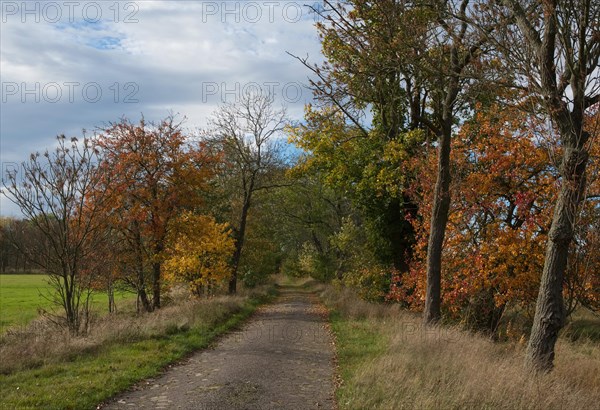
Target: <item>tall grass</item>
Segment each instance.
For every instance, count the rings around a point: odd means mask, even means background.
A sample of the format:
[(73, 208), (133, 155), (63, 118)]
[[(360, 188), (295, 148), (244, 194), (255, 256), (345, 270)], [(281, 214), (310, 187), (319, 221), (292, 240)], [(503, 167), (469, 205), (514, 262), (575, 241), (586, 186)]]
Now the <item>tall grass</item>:
[(561, 339), (557, 346), (555, 371), (546, 375), (533, 375), (523, 369), (524, 346), (520, 344), (496, 344), (487, 338), (452, 327), (423, 328), (420, 316), (400, 310), (398, 306), (375, 305), (358, 300), (350, 291), (328, 287), (321, 295), (333, 311), (332, 326), (336, 335), (340, 373), (343, 380), (338, 392), (338, 400), (341, 408), (418, 409), (585, 409), (598, 408), (600, 401), (600, 346), (595, 342), (574, 343)]

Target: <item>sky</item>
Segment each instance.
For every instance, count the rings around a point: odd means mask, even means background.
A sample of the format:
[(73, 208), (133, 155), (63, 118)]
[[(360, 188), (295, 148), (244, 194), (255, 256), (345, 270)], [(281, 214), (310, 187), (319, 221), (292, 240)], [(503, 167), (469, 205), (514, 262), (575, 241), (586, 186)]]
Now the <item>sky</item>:
[[(311, 102), (311, 92), (305, 88), (309, 71), (288, 53), (317, 62), (321, 61), (320, 45), (314, 25), (318, 19), (306, 5), (308, 1), (112, 1), (0, 1), (1, 14), (0, 27), (0, 157), (3, 173), (27, 158), (30, 153), (53, 147), (56, 135), (81, 136), (83, 128), (89, 133), (111, 121), (117, 121), (124, 116), (135, 122), (143, 114), (146, 119), (157, 121), (172, 113), (187, 118), (184, 127), (192, 131), (206, 126), (208, 117), (222, 102), (235, 102), (244, 91), (260, 88), (272, 92), (277, 103), (286, 106), (291, 119), (301, 120), (305, 103)], [(0, 215), (19, 216), (19, 211), (3, 194), (0, 198)], [(319, 8), (318, 1), (309, 3)]]

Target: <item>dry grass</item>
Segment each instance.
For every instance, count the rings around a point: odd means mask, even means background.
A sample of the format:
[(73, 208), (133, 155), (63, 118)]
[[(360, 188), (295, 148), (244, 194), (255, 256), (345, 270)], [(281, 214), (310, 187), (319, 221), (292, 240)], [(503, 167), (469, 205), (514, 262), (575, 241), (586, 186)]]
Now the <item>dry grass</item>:
[[(421, 317), (401, 310), (396, 306), (374, 305), (359, 300), (350, 292), (329, 287), (322, 294), (327, 304), (340, 314), (332, 323), (336, 333), (341, 373), (344, 380), (338, 392), (340, 408), (421, 409), (586, 409), (599, 408), (600, 398), (600, 345), (591, 342), (574, 344), (562, 339), (557, 345), (556, 369), (549, 375), (533, 376), (522, 369), (524, 345), (495, 344), (488, 339), (454, 328), (443, 327), (428, 329), (421, 326)], [(358, 360), (347, 354), (354, 348), (353, 344), (368, 343), (360, 338), (381, 341), (380, 348)]]
[(50, 363), (68, 361), (82, 355), (93, 352), (110, 344), (127, 343), (153, 338), (159, 338), (190, 330), (211, 332), (217, 323), (223, 322), (224, 318), (239, 312), (250, 297), (266, 293), (264, 288), (253, 290), (243, 290), (236, 296), (222, 296), (200, 300), (192, 299), (186, 294), (178, 293), (171, 296), (169, 305), (151, 313), (134, 314), (129, 308), (119, 313), (95, 318), (87, 335), (78, 337), (72, 336), (65, 329), (58, 327), (47, 319), (39, 318), (24, 326), (14, 326), (0, 336), (0, 374), (10, 374), (20, 370), (38, 368)]

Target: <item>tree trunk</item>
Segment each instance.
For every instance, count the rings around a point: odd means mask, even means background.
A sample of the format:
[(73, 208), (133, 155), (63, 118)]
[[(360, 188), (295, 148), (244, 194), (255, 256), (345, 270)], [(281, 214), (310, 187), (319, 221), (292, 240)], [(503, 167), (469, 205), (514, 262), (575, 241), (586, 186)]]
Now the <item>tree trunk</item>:
[(115, 313), (116, 311), (116, 307), (114, 295), (114, 287), (113, 280), (111, 276), (109, 276), (107, 285), (108, 307), (108, 312), (111, 313)]
[[(161, 272), (162, 264), (159, 260), (152, 263), (152, 279), (153, 309), (159, 309), (161, 306)], [(162, 238), (154, 247), (154, 257), (156, 258), (160, 257), (164, 249)]]
[(562, 179), (561, 188), (555, 209), (547, 245), (543, 272), (540, 284), (532, 330), (526, 353), (526, 364), (531, 370), (546, 372), (553, 368), (554, 348), (560, 331), (564, 325), (565, 319), (565, 312), (563, 298), (563, 281), (568, 259), (569, 247), (574, 235), (574, 227), (578, 209), (583, 197), (586, 179), (585, 174), (588, 158), (588, 154), (584, 147), (589, 136), (584, 131), (579, 138), (575, 137), (576, 142), (566, 144), (561, 169)]
[[(138, 267), (138, 276), (136, 285), (138, 297), (138, 301), (141, 302), (143, 307), (146, 312), (150, 312), (153, 310), (149, 299), (146, 292), (144, 269), (140, 258), (137, 263), (141, 264)], [(138, 305), (138, 314), (139, 312), (139, 303)]]
[(457, 97), (462, 88), (461, 81), (462, 73), (472, 58), (463, 59), (459, 58), (459, 51), (464, 47), (462, 35), (452, 43), (451, 50), (449, 80), (441, 107), (441, 115), (440, 128), (436, 133), (438, 137), (438, 164), (437, 177), (434, 194), (427, 254), (427, 281), (425, 307), (423, 317), (425, 325), (432, 325), (438, 323), (441, 317), (441, 270), (443, 246), (451, 201), (450, 188), (451, 177), (450, 166), (450, 161), (452, 126), (455, 121), (454, 109)]
[(441, 266), (442, 252), (451, 199), (449, 189), (451, 177), (450, 170), (451, 127), (447, 126), (440, 135), (438, 150), (438, 166), (437, 179), (434, 194), (429, 238), (427, 254), (427, 281), (425, 307), (423, 320), (426, 325), (436, 324), (441, 319)]
[(152, 306), (144, 288), (140, 288), (139, 290), (138, 288), (138, 298), (140, 302), (141, 300), (142, 305), (146, 311), (147, 312), (152, 312)]
[(153, 265), (152, 286), (153, 294), (153, 309), (159, 309), (161, 306), (161, 290), (160, 285), (161, 285), (160, 281), (161, 275), (161, 262), (154, 262)]
[(65, 309), (67, 326), (73, 335), (77, 334), (78, 330), (77, 317), (77, 313), (74, 308), (74, 299), (73, 280), (72, 273), (67, 271), (63, 268), (62, 280), (64, 289), (63, 290), (62, 302)]
[[(577, 2), (566, 8), (558, 6), (562, 3), (556, 0), (535, 2), (540, 6), (538, 14), (529, 15), (529, 8), (515, 0), (503, 0), (504, 5), (513, 13), (525, 43), (535, 54), (537, 67), (532, 67), (531, 61), (518, 62), (531, 77), (530, 82), (537, 90), (545, 106), (545, 112), (558, 129), (563, 151), (561, 168), (561, 187), (555, 208), (547, 243), (544, 265), (540, 284), (531, 336), (528, 344), (525, 362), (530, 370), (546, 372), (552, 370), (555, 344), (565, 320), (565, 311), (563, 297), (564, 274), (566, 270), (570, 243), (572, 242), (578, 210), (583, 198), (586, 182), (585, 174), (589, 155), (585, 147), (591, 135), (583, 129), (586, 110), (598, 102), (597, 90), (593, 85), (599, 59), (593, 46), (597, 46), (597, 1)], [(537, 68), (530, 74), (532, 68)]]
[(241, 254), (242, 246), (237, 244), (241, 243), (239, 239), (236, 241), (236, 245), (233, 257), (232, 264), (232, 272), (229, 281), (229, 289), (228, 287), (229, 294), (236, 294), (237, 290), (237, 274), (239, 263), (240, 257), (241, 259)]
[(245, 200), (242, 209), (240, 220), (239, 229), (236, 236), (235, 250), (233, 255), (232, 266), (232, 272), (229, 283), (229, 294), (235, 294), (237, 290), (237, 274), (242, 251), (245, 237), (245, 233), (247, 220), (248, 212), (250, 208), (250, 195), (248, 195)]

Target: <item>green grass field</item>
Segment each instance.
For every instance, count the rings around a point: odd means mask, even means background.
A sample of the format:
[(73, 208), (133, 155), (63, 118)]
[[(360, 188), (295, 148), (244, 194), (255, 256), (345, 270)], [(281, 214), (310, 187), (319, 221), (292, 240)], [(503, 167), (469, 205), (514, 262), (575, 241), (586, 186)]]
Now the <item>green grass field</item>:
[[(56, 308), (50, 298), (53, 290), (48, 283), (46, 275), (36, 274), (4, 274), (0, 276), (0, 333), (10, 326), (27, 324), (29, 322), (39, 316), (39, 309), (51, 311)], [(95, 293), (93, 296), (93, 308), (99, 312), (103, 312), (108, 309), (108, 299), (106, 293)], [(123, 300), (135, 298), (133, 293), (122, 292), (115, 294), (117, 307)]]

